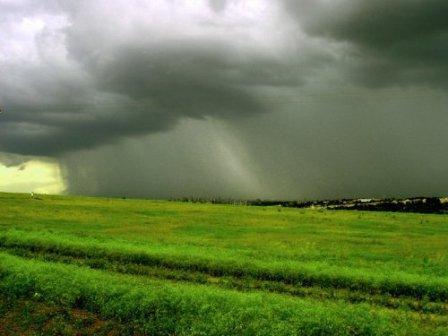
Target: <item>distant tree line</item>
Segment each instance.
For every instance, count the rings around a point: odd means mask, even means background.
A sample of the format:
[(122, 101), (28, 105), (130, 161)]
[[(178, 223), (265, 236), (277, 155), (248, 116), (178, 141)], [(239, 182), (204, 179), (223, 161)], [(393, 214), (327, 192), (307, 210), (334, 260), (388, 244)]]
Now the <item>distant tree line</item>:
[(300, 200), (268, 200), (256, 199), (248, 200), (225, 198), (212, 198), (190, 197), (186, 197), (172, 200), (177, 201), (195, 203), (224, 204), (255, 206), (275, 206), (293, 208), (310, 208), (314, 207), (321, 208), (325, 208), (331, 210), (350, 210), (373, 211), (411, 212), (422, 213), (448, 213), (448, 198), (430, 197), (419, 197), (396, 199), (392, 198), (378, 199), (380, 198), (370, 199), (351, 199), (329, 200), (302, 201)]

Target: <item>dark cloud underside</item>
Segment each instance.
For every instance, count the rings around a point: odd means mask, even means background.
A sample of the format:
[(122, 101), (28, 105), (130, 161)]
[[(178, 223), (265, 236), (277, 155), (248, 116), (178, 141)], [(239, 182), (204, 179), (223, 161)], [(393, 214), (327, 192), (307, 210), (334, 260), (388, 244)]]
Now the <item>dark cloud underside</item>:
[(350, 44), (352, 48), (348, 54), (348, 75), (362, 84), (371, 86), (394, 85), (398, 84), (415, 85), (419, 83), (447, 88), (448, 62), (448, 2), (441, 0), (399, 0), (389, 1), (381, 0), (377, 1), (361, 0), (337, 0), (335, 1), (287, 1), (286, 5), (300, 22), (307, 33), (313, 36)]

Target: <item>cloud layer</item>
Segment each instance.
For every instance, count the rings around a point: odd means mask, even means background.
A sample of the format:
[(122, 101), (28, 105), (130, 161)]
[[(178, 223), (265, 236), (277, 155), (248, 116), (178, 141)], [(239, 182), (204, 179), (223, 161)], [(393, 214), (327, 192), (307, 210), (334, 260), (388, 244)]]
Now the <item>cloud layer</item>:
[[(216, 14), (224, 9), (224, 5), (214, 1), (210, 9), (208, 2), (190, 8), (187, 2), (156, 2), (149, 4), (140, 2), (117, 1), (112, 9), (105, 1), (82, 1), (70, 5), (50, 3), (48, 11), (41, 13), (41, 9), (30, 10), (28, 3), (20, 7), (2, 11), (2, 18), (12, 34), (6, 38), (11, 50), (4, 50), (1, 60), (4, 73), (0, 80), (1, 100), (7, 111), (2, 117), (0, 136), (0, 151), (31, 155), (59, 155), (75, 150), (88, 148), (116, 141), (120, 138), (167, 130), (182, 118), (202, 118), (209, 115), (225, 119), (266, 112), (266, 106), (257, 97), (260, 88), (274, 86), (294, 86), (300, 84), (301, 76), (294, 69), (300, 65), (301, 59), (286, 64), (282, 50), (273, 50), (263, 37), (274, 23), (263, 20), (269, 8), (265, 5), (249, 7), (235, 5), (235, 15)], [(260, 14), (253, 17), (245, 14), (244, 10), (259, 10)]]
[(446, 0), (408, 0), (380, 1), (358, 0), (268, 0), (138, 1), (64, 1), (0, 0), (0, 104), (4, 110), (0, 117), (0, 162), (12, 166), (36, 156), (56, 158), (63, 167), (70, 192), (80, 193), (169, 197), (196, 195), (238, 197), (334, 197), (376, 194), (387, 195), (441, 192), (448, 161), (439, 155), (448, 139), (442, 129), (446, 122), (446, 92), (448, 88), (448, 25), (444, 15), (448, 10)]
[(376, 87), (387, 85), (415, 85), (421, 83), (446, 89), (448, 84), (448, 22), (445, 17), (448, 10), (448, 2), (441, 0), (397, 0), (391, 1), (381, 0), (377, 1), (361, 0), (339, 0), (327, 1), (323, 0), (311, 1), (307, 0), (293, 1), (286, 0), (285, 5), (295, 17), (308, 35), (348, 44), (348, 50), (344, 64), (347, 69), (347, 76), (361, 84)]

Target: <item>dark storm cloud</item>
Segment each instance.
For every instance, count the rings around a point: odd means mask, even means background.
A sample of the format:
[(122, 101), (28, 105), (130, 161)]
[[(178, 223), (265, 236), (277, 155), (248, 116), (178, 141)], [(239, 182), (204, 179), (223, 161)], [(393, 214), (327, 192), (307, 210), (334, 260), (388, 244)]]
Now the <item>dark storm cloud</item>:
[[(176, 22), (151, 25), (151, 20), (138, 11), (138, 3), (128, 15), (134, 16), (135, 21), (127, 21), (125, 12), (119, 17), (107, 12), (107, 8), (88, 2), (73, 4), (63, 4), (57, 9), (52, 1), (49, 12), (66, 20), (67, 24), (50, 28), (45, 27), (31, 40), (36, 49), (31, 59), (21, 53), (17, 59), (4, 59), (2, 63), (6, 71), (0, 79), (0, 100), (7, 112), (2, 116), (0, 126), (0, 151), (29, 155), (57, 156), (70, 151), (92, 147), (117, 141), (122, 138), (163, 131), (171, 128), (182, 118), (202, 118), (208, 116), (223, 118), (236, 118), (266, 112), (266, 104), (258, 98), (258, 89), (265, 87), (295, 86), (302, 83), (303, 77), (297, 70), (304, 61), (300, 56), (290, 64), (283, 56), (257, 46), (257, 42), (251, 41), (244, 30), (226, 36), (227, 28), (214, 27), (209, 31), (194, 31), (197, 21), (186, 22), (186, 32), (176, 26)], [(19, 11), (16, 7), (8, 13), (9, 4), (2, 12), (13, 22), (20, 22), (30, 10)], [(224, 10), (225, 2), (212, 1), (211, 6), (216, 10)]]
[(448, 84), (448, 2), (443, 0), (397, 0), (391, 1), (381, 0), (375, 1), (361, 0), (307, 1), (286, 1), (286, 8), (297, 17), (301, 25), (309, 35), (335, 41), (347, 43), (353, 47), (347, 52), (346, 61), (342, 66), (347, 68), (347, 75), (356, 81), (369, 86), (377, 86), (403, 84), (412, 85), (422, 83), (446, 88)]
[[(247, 65), (241, 64), (219, 46), (218, 50), (211, 52), (202, 47), (158, 45), (154, 52), (142, 46), (132, 47), (122, 47), (110, 53), (111, 61), (107, 63), (86, 65), (90, 77), (87, 83), (53, 77), (48, 79), (35, 76), (35, 84), (20, 83), (34, 93), (30, 102), (15, 101), (16, 97), (7, 90), (3, 91), (8, 111), (2, 116), (2, 131), (0, 135), (1, 150), (24, 154), (53, 155), (115, 141), (121, 137), (137, 135), (165, 130), (173, 126), (180, 117), (200, 118), (207, 116), (215, 116), (224, 118), (239, 117), (250, 114), (265, 112), (265, 107), (256, 98), (250, 87), (256, 85), (271, 84), (272, 78), (260, 79), (255, 84), (239, 72)], [(105, 96), (97, 104), (98, 95)]]
[(61, 165), (69, 192), (90, 194), (164, 197), (209, 196), (267, 198), (309, 198), (438, 194), (447, 189), (446, 176), (448, 165), (444, 149), (447, 139), (447, 21), (444, 16), (448, 6), (445, 1), (424, 0), (325, 0), (262, 0), (140, 1), (136, 0), (54, 1), (0, 1), (0, 104), (6, 111), (0, 115), (0, 163), (16, 165), (32, 156), (55, 157)]

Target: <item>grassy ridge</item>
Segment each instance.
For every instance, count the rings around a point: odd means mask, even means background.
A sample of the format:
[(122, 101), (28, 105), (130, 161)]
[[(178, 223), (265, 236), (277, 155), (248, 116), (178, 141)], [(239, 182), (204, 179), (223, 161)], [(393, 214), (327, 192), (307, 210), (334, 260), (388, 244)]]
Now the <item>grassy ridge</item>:
[(251, 291), (256, 290), (290, 295), (297, 297), (306, 297), (321, 301), (328, 300), (343, 300), (349, 303), (364, 303), (396, 309), (410, 310), (422, 313), (444, 315), (448, 314), (448, 303), (444, 301), (431, 301), (427, 298), (420, 298), (404, 296), (396, 297), (379, 293), (370, 293), (364, 291), (317, 286), (308, 287), (275, 281), (270, 281), (247, 277), (222, 276), (218, 277), (199, 272), (195, 272), (190, 270), (170, 269), (163, 267), (117, 262), (99, 258), (78, 258), (52, 253), (44, 253), (20, 248), (2, 249), (10, 254), (26, 258), (52, 262), (61, 262), (94, 269), (99, 269), (117, 273), (129, 274), (173, 281), (203, 284), (242, 291)]
[[(429, 332), (426, 326), (413, 315), (378, 309), (373, 309), (367, 305), (328, 304), (324, 305), (308, 300), (291, 299), (284, 297), (255, 293), (244, 294), (232, 291), (219, 290), (204, 286), (175, 284), (152, 280), (140, 280), (124, 276), (113, 275), (73, 266), (26, 260), (0, 253), (0, 292), (11, 297), (30, 297), (64, 306), (86, 309), (103, 317), (129, 323), (142, 332), (160, 335), (174, 334), (179, 335), (366, 335), (422, 335)], [(448, 330), (443, 326), (447, 318), (433, 319), (432, 335), (441, 335)]]
[(262, 280), (267, 280), (283, 282), (289, 284), (308, 286), (319, 285), (323, 287), (345, 288), (353, 290), (360, 290), (372, 293), (383, 293), (397, 296), (404, 295), (420, 298), (426, 297), (431, 300), (444, 301), (448, 299), (448, 278), (422, 276), (400, 272), (383, 273), (375, 271), (350, 268), (332, 267), (328, 265), (324, 267), (320, 264), (278, 261), (265, 261), (235, 258), (231, 255), (222, 253), (218, 255), (207, 254), (202, 251), (180, 251), (173, 247), (168, 246), (158, 247), (148, 246), (142, 247), (120, 242), (112, 241), (103, 242), (93, 239), (66, 237), (59, 235), (32, 233), (26, 233), (18, 231), (0, 232), (0, 247), (13, 248), (25, 248), (35, 252), (48, 252), (66, 256), (82, 258), (99, 258), (122, 263), (131, 263), (175, 269), (203, 272), (213, 276), (221, 276), (250, 277)]

